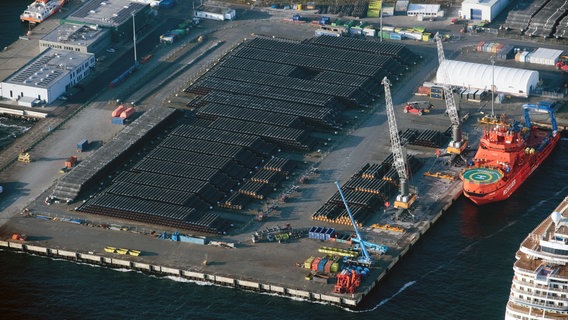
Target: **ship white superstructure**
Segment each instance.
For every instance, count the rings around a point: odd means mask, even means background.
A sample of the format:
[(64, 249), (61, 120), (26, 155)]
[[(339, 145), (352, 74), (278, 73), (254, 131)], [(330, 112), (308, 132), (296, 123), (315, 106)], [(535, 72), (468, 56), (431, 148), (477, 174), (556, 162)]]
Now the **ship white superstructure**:
[(513, 268), (514, 272), (510, 294), (506, 309), (505, 320), (568, 319), (568, 197), (566, 197), (553, 213), (542, 222), (522, 243), (516, 254), (516, 261)]

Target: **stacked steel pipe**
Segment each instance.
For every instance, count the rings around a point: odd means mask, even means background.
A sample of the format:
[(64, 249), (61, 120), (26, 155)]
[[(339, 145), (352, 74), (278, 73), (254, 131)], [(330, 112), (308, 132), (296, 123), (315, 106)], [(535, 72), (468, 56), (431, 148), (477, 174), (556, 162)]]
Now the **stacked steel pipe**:
[(157, 225), (167, 226), (172, 228), (189, 230), (206, 233), (216, 234), (225, 232), (229, 228), (230, 222), (212, 213), (200, 213), (195, 209), (182, 206), (144, 199), (120, 196), (115, 195), (108, 193), (102, 193), (90, 201), (80, 206), (78, 211), (117, 218), (131, 220)]
[(224, 143), (230, 145), (244, 147), (258, 155), (265, 156), (272, 154), (276, 148), (274, 145), (264, 141), (258, 136), (228, 132), (223, 130), (219, 130), (211, 128), (193, 125), (181, 125), (172, 131), (170, 135), (174, 135), (199, 140)]

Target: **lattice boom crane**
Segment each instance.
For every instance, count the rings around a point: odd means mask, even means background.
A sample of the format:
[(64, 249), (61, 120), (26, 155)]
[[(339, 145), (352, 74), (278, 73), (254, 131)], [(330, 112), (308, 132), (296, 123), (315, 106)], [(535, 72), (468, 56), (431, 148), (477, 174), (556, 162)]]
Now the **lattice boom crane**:
[(405, 150), (402, 146), (399, 135), (392, 100), (390, 88), (391, 84), (387, 77), (384, 77), (381, 83), (384, 85), (386, 108), (389, 127), (389, 133), (391, 141), (391, 147), (394, 160), (394, 164), (400, 179), (400, 193), (396, 198), (394, 205), (395, 208), (408, 209), (412, 204), (416, 198), (416, 194), (410, 194), (407, 182), (408, 180), (408, 175), (406, 163), (406, 154)]
[[(446, 69), (443, 69), (444, 82), (443, 87), (446, 105), (446, 109), (452, 125), (452, 138), (445, 152), (452, 154), (461, 154), (467, 145), (467, 139), (462, 138), (461, 123), (457, 107), (455, 101), (451, 85), (447, 83), (449, 79)], [(442, 68), (442, 63), (445, 59), (442, 42), (442, 37), (436, 32), (435, 38), (437, 45), (439, 68)]]

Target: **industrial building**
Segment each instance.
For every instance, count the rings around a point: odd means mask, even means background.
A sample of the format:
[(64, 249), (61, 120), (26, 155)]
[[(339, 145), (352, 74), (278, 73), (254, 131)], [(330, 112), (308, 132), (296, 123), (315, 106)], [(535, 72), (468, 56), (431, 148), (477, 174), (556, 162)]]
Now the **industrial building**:
[(478, 20), (491, 22), (501, 13), (510, 2), (509, 0), (463, 0), (461, 9), (459, 12), (459, 16), (464, 19), (471, 20)]
[(444, 16), (443, 10), (440, 10), (440, 4), (408, 4), (407, 15), (410, 16), (415, 16), (420, 17), (427, 18), (431, 17)]
[(94, 54), (48, 48), (35, 58), (4, 80), (1, 84), (0, 93), (2, 97), (16, 101), (24, 105), (29, 105), (30, 101), (39, 100), (43, 103), (50, 104), (84, 78), (90, 73), (92, 68), (95, 64), (95, 58)]
[(111, 30), (111, 39), (114, 41), (120, 41), (132, 37), (132, 17), (134, 16), (136, 20), (136, 28), (138, 30), (144, 27), (152, 17), (152, 10), (149, 4), (143, 3), (133, 2), (129, 0), (92, 0), (87, 2), (72, 13), (66, 18), (60, 21), (76, 24), (93, 25), (105, 29)]
[(223, 7), (207, 6), (201, 6), (194, 11), (194, 17), (200, 18), (220, 21), (231, 20), (235, 19), (236, 15), (236, 11), (233, 9)]
[(436, 78), (436, 82), (440, 84), (456, 86), (471, 89), (477, 89), (490, 90), (493, 83), (495, 86), (495, 92), (503, 93), (509, 95), (523, 97), (528, 97), (532, 91), (536, 88), (539, 81), (539, 75), (538, 71), (481, 64), (445, 59), (437, 70)]
[(87, 53), (99, 53), (108, 48), (111, 42), (110, 31), (107, 29), (103, 29), (96, 25), (73, 24), (69, 23), (63, 23), (51, 32), (46, 35), (41, 39), (39, 41), (40, 50), (42, 51), (48, 48), (52, 48), (56, 49)]

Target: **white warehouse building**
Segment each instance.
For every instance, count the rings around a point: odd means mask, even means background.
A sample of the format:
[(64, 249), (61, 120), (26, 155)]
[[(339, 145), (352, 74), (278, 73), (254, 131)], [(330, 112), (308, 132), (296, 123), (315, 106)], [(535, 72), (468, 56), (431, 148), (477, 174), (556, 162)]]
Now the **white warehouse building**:
[(214, 20), (220, 21), (229, 20), (234, 20), (236, 17), (236, 10), (224, 7), (208, 6), (204, 5), (197, 8), (194, 12), (194, 17), (198, 18)]
[(491, 90), (492, 84), (495, 84), (495, 93), (503, 93), (509, 95), (523, 97), (528, 97), (533, 90), (537, 87), (539, 80), (539, 75), (538, 71), (481, 64), (451, 60), (444, 60), (437, 70), (436, 77), (436, 82), (440, 84), (446, 84), (471, 89)]
[(37, 99), (46, 103), (50, 104), (84, 78), (90, 73), (95, 64), (95, 54), (47, 48), (28, 63), (1, 82), (0, 93), (2, 97), (16, 101), (20, 100), (25, 101)]
[(463, 0), (461, 9), (459, 12), (459, 16), (464, 19), (471, 20), (478, 20), (491, 22), (501, 13), (510, 2), (510, 0)]

